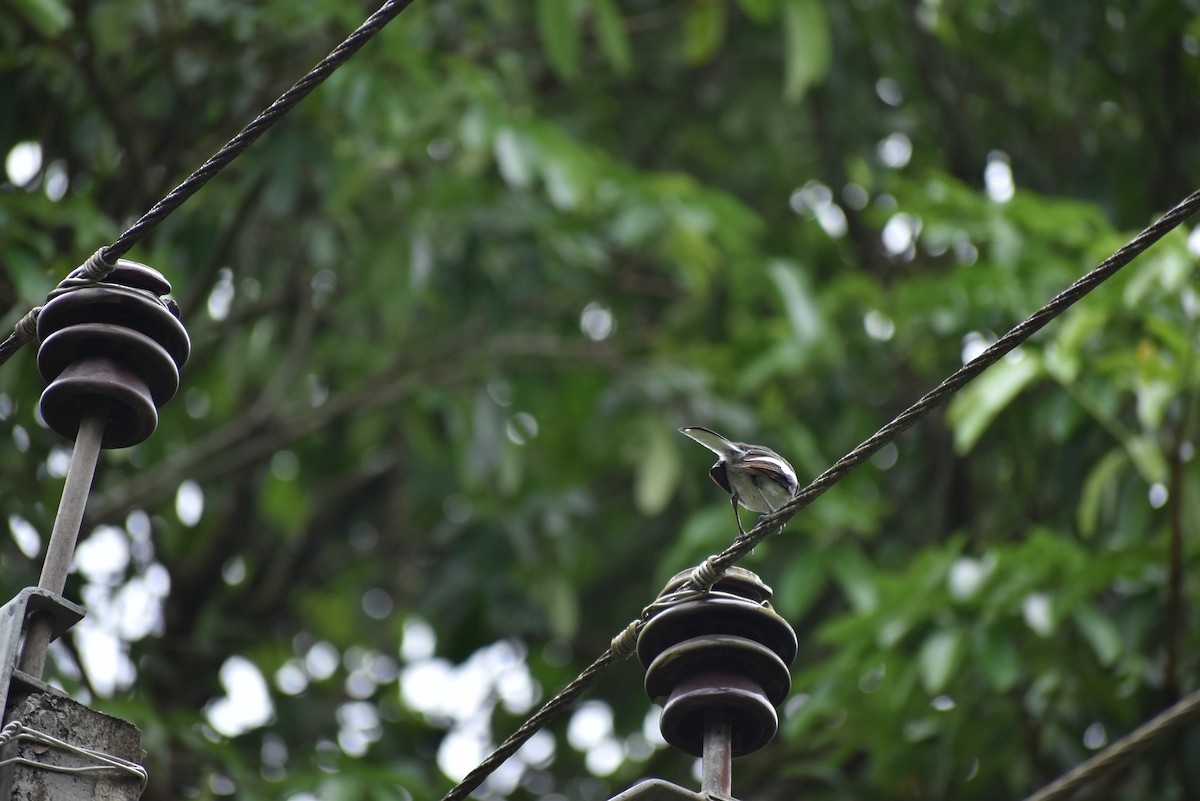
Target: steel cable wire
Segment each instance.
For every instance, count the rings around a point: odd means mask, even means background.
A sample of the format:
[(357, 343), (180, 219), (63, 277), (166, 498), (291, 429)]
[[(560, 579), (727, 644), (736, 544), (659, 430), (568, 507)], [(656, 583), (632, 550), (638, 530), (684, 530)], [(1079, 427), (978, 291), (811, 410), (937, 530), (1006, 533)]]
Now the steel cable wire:
[(1195, 719), (1200, 713), (1200, 690), (1183, 698), (1121, 739), (1028, 797), (1023, 801), (1063, 801), (1089, 783), (1116, 769), (1169, 733)]
[[(388, 23), (412, 4), (415, 0), (389, 0), (350, 34), (321, 61), (258, 115), (196, 170), (145, 213), (111, 244), (102, 248), (88, 260), (90, 264), (106, 265), (110, 271), (117, 260), (216, 175), (341, 66)], [(38, 309), (34, 308), (20, 319), (14, 330), (0, 345), (0, 366), (34, 337)]]
[[(1126, 245), (1003, 336), (999, 340), (826, 470), (777, 511), (763, 516), (753, 529), (724, 551), (703, 561), (690, 581), (693, 588), (708, 589), (745, 554), (877, 452), (968, 383), (1122, 268), (1155, 242), (1194, 213), (1200, 204), (1200, 191), (1189, 196)], [(329, 54), (196, 170), (151, 208), (110, 245), (97, 252), (90, 261), (111, 265), (246, 149), (415, 0), (389, 0)], [(649, 607), (614, 639), (614, 644), (541, 708), (447, 794), (441, 801), (458, 801), (466, 797), (536, 732), (556, 718), (611, 665), (632, 654), (630, 645), (648, 618), (660, 608)], [(1090, 779), (1117, 766), (1158, 738), (1195, 716), (1200, 709), (1200, 696), (1190, 696), (1122, 740), (1032, 796), (1027, 801), (1052, 801), (1065, 797)], [(0, 365), (32, 337), (37, 309), (23, 316), (12, 333), (0, 346)]]
[[(1020, 345), (1197, 211), (1200, 206), (1200, 190), (1192, 193), (1126, 244), (1012, 329), (981, 353), (832, 465), (775, 512), (762, 516), (754, 527), (725, 550), (702, 561), (681, 591), (710, 589), (730, 567), (762, 541), (885, 446), (950, 397), (994, 363)], [(555, 695), (440, 800), (462, 801), (535, 733), (567, 709), (607, 668), (634, 653), (635, 638), (650, 617), (665, 607), (652, 605), (614, 637), (613, 644), (562, 691)], [(1167, 726), (1160, 726), (1136, 741), (1136, 747), (1118, 755), (1123, 761), (1148, 744), (1148, 738), (1159, 736), (1180, 723), (1172, 717)], [(1071, 792), (1094, 774), (1117, 766), (1116, 757), (1069, 785)], [(1063, 795), (1032, 796), (1028, 801), (1060, 801)], [(1200, 693), (1185, 711), (1190, 715), (1200, 708)]]

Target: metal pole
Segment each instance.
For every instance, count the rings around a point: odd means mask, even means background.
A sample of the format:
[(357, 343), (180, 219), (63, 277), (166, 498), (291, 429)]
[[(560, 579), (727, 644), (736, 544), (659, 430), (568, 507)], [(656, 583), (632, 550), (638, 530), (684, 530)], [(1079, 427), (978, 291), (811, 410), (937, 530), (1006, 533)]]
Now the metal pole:
[[(86, 504), (95, 472), (109, 410), (109, 400), (101, 396), (93, 396), (95, 406), (87, 411), (81, 419), (58, 510), (49, 543), (38, 586), (59, 595), (63, 592), (79, 533)], [(40, 678), (44, 668), (47, 648), (52, 637), (53, 620), (47, 613), (39, 613), (31, 616), (18, 669), (36, 678)]]
[(731, 729), (729, 713), (723, 706), (709, 706), (704, 713), (704, 731), (702, 765), (703, 772), (702, 785), (702, 792), (730, 796), (732, 785), (731, 765), (732, 755)]

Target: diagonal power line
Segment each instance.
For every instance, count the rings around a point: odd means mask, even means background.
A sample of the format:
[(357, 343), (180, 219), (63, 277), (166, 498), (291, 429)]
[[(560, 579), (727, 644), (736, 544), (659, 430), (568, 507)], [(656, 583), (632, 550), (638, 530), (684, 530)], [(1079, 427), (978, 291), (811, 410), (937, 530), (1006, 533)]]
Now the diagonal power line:
[[(181, 183), (173, 189), (135, 222), (113, 243), (101, 249), (89, 259), (85, 267), (96, 270), (88, 273), (89, 277), (100, 278), (112, 271), (116, 261), (222, 170), (341, 66), (385, 26), (414, 2), (414, 0), (387, 0), (381, 7), (350, 34), (321, 61), (263, 111)], [(0, 343), (0, 366), (35, 335), (38, 307), (25, 314), (16, 325), (13, 333)]]
[(1160, 239), (1200, 209), (1200, 190), (1196, 190), (1117, 251), (1053, 298), (1047, 303), (1009, 331), (979, 355), (947, 378), (898, 416), (836, 462), (778, 510), (762, 517), (746, 537), (708, 560), (718, 575), (751, 550), (759, 542), (775, 531), (883, 447), (953, 395), (987, 368), (1006, 355), (1109, 278)]
[(1094, 756), (1028, 797), (1024, 801), (1063, 801), (1087, 784), (1116, 769), (1169, 733), (1195, 719), (1200, 713), (1200, 690), (1181, 699), (1173, 705)]
[[(986, 369), (1056, 318), (1200, 209), (1200, 190), (1192, 193), (1117, 251), (1045, 304), (985, 350), (828, 468), (779, 510), (761, 517), (755, 527), (719, 554), (709, 557), (695, 569), (679, 596), (682, 600), (711, 588), (732, 565), (882, 448), (948, 399)], [(462, 801), (534, 734), (568, 709), (609, 667), (634, 653), (637, 636), (647, 621), (670, 603), (651, 604), (614, 639), (611, 646), (575, 679), (536, 712), (440, 800)], [(1059, 801), (1064, 795), (1036, 796), (1027, 801)], [(1157, 736), (1172, 727), (1160, 725), (1148, 736)], [(1070, 786), (1071, 792), (1094, 774), (1090, 773)], [(1108, 769), (1118, 764), (1114, 761), (1102, 764), (1099, 769)], [(1185, 710), (1190, 714), (1200, 703), (1195, 702)], [(1140, 748), (1147, 744), (1145, 737), (1136, 741)], [(1183, 722), (1176, 717), (1171, 717), (1173, 726)], [(1122, 758), (1132, 756), (1137, 749), (1130, 749)]]
[[(1200, 191), (1187, 197), (1127, 244), (1004, 335), (1000, 339), (827, 469), (780, 509), (763, 517), (746, 536), (698, 566), (681, 597), (691, 592), (708, 590), (724, 573), (755, 546), (826, 492), (879, 450), (959, 391), (962, 387), (1069, 308), (1193, 214), (1200, 205)], [(112, 244), (97, 251), (87, 264), (102, 274), (134, 246), (341, 66), (383, 27), (412, 4), (415, 0), (389, 0), (320, 62), (197, 169), (142, 216)], [(458, 801), (468, 795), (536, 732), (560, 715), (610, 666), (630, 655), (643, 624), (666, 605), (650, 605), (613, 640), (613, 645), (562, 691), (544, 705), (441, 800)], [(1026, 800), (1053, 801), (1067, 797), (1086, 782), (1123, 763), (1152, 742), (1200, 713), (1200, 696), (1190, 696)], [(7, 361), (34, 333), (38, 310), (34, 308), (19, 321), (13, 334), (0, 344), (0, 365)]]
[(102, 251), (103, 261), (113, 262), (129, 250), (173, 211), (189, 198), (333, 73), (392, 20), (412, 4), (415, 0), (387, 0), (382, 6), (339, 44), (328, 55), (256, 117), (191, 175), (159, 201), (116, 240)]

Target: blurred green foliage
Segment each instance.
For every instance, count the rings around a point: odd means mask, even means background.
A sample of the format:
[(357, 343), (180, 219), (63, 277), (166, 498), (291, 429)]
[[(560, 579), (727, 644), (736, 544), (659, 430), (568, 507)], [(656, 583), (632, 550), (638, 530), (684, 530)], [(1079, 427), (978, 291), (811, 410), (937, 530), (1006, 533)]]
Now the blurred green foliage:
[[(1200, 174), (1200, 9), (1193, 2), (821, 2), (814, 0), (420, 0), (129, 256), (168, 275), (195, 343), (181, 388), (149, 442), (104, 456), (85, 527), (115, 526), (130, 552), (107, 573), (81, 570), (67, 588), (126, 643), (123, 673), (94, 661), (81, 634), (53, 660), (66, 687), (143, 727), (152, 780), (145, 799), (436, 799), (480, 738), (502, 739), (527, 712), (533, 684), (544, 699), (576, 675), (675, 573), (729, 543), (728, 501), (705, 477), (710, 457), (672, 430), (693, 423), (777, 448), (809, 479), (1188, 193)], [(765, 578), (802, 643), (779, 735), (765, 751), (735, 763), (735, 792), (746, 799), (1021, 798), (1196, 686), (1196, 346), (1200, 303), (1193, 280), (1200, 237), (1185, 227), (1162, 242), (813, 505), (743, 563)], [(0, 192), (0, 307), (9, 323), (201, 162), (373, 10), (332, 0), (20, 0), (0, 15), (0, 152), (35, 142), (37, 164), (10, 158)], [(640, 670), (624, 665), (591, 694), (614, 713), (604, 744), (572, 745), (564, 722), (486, 791), (493, 797), (600, 800), (651, 774), (692, 786), (690, 759), (646, 742)], [(36, 582), (39, 560), (24, 532), (48, 533), (61, 485), (64, 441), (37, 424), (34, 354), (22, 353), (0, 372), (0, 500), (14, 540), (0, 552), (0, 576), (8, 593)], [(1108, 782), (1105, 798), (1194, 797), (1200, 790), (1194, 733), (1168, 738)], [(213, 729), (214, 706), (243, 656), (267, 679), (271, 719), (240, 734)]]

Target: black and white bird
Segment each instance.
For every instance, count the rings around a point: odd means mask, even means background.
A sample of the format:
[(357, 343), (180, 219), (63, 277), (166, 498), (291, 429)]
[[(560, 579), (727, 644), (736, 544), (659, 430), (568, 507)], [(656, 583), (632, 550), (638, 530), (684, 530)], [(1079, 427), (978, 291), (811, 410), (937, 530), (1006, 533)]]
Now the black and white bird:
[(767, 447), (731, 441), (709, 429), (701, 427), (685, 427), (678, 430), (719, 456), (709, 473), (715, 483), (730, 494), (740, 537), (746, 534), (737, 511), (738, 505), (760, 514), (774, 511), (796, 495), (799, 484), (794, 468), (781, 456)]

